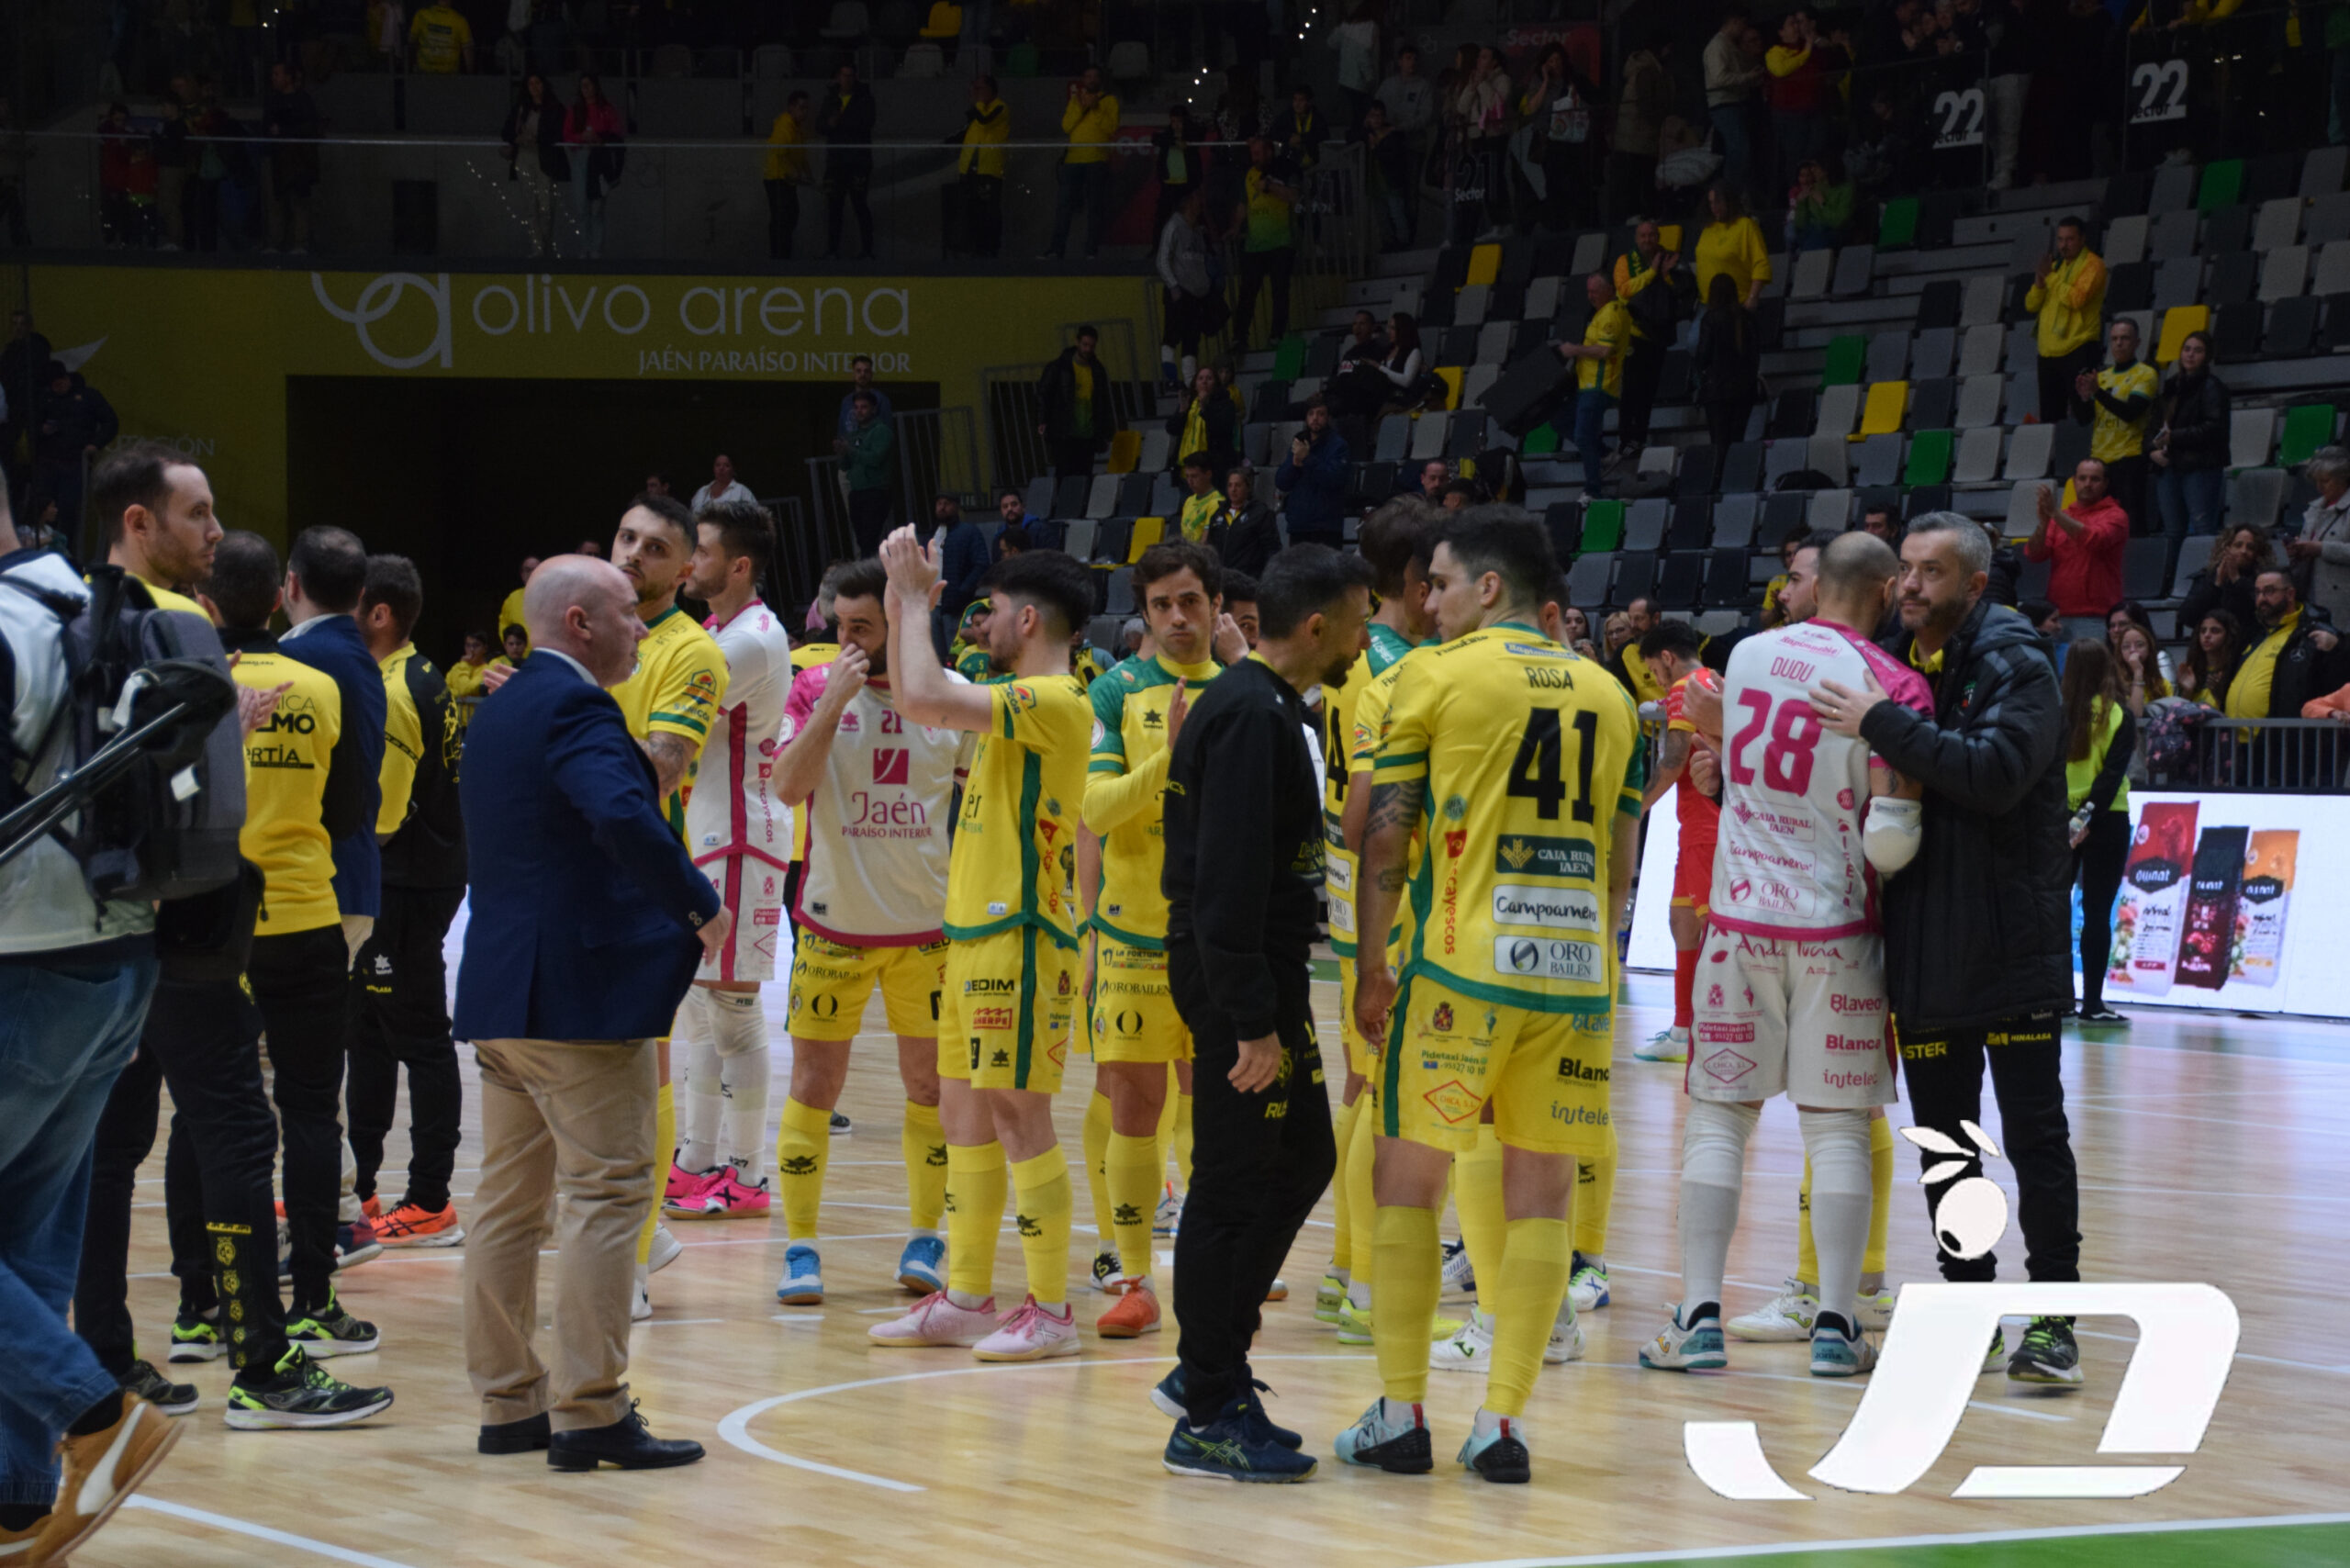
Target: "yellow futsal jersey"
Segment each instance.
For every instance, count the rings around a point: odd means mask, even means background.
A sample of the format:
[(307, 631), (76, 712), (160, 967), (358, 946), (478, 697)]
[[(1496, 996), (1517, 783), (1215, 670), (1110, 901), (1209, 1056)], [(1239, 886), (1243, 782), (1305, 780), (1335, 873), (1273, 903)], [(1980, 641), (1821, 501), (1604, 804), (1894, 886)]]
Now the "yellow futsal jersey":
[(1150, 660), (1128, 659), (1091, 684), (1089, 694), (1092, 711), (1091, 753), (1084, 797), (1083, 821), (1102, 838), (1102, 878), (1092, 917), (1092, 927), (1125, 946), (1162, 951), (1169, 911), (1161, 888), (1164, 846), (1163, 800), (1169, 754), (1165, 720), (1180, 679), (1193, 694), (1203, 689), (1219, 669), (1212, 661), (1192, 666), (1177, 665), (1162, 654)]
[[(1345, 766), (1350, 774), (1368, 773), (1373, 768), (1378, 744), (1386, 732), (1395, 688), (1416, 663), (1419, 649), (1407, 646), (1404, 655), (1365, 684), (1355, 700), (1351, 738)], [(1400, 904), (1389, 939), (1391, 948), (1401, 945), (1408, 934), (1411, 912), (1408, 902)], [(1424, 836), (1416, 823), (1406, 857), (1406, 876), (1416, 870), (1424, 847)], [(1332, 902), (1333, 929), (1340, 918), (1340, 903)], [(1351, 901), (1348, 902), (1344, 917), (1351, 925), (1353, 916)], [(1374, 633), (1387, 630), (1374, 625)]]
[(273, 644), (267, 650), (244, 650), (230, 674), (239, 685), (263, 691), (290, 681), (267, 723), (246, 738), (246, 817), (240, 834), (240, 853), (262, 869), (266, 883), (256, 934), (270, 936), (338, 925), (341, 916), (334, 890), (331, 846), (321, 818), (329, 760), (341, 727), (340, 690), (331, 677), (278, 653)]
[[(1341, 685), (1323, 688), (1321, 744), (1325, 768), (1326, 883), (1334, 905), (1344, 902), (1351, 919), (1357, 857), (1344, 846), (1341, 825), (1354, 734), (1354, 702), (1370, 682), (1410, 652), (1413, 645), (1402, 634), (1376, 622), (1370, 626), (1367, 655), (1352, 663)], [(1332, 952), (1339, 958), (1352, 958), (1355, 948), (1353, 933), (1332, 928)]]
[(994, 709), (990, 728), (980, 737), (970, 763), (950, 862), (944, 929), (956, 942), (970, 941), (1021, 925), (1036, 925), (1062, 947), (1076, 947), (1078, 923), (1072, 897), (1076, 832), (1083, 796), (1092, 711), (1083, 689), (1073, 676), (1008, 678), (984, 688)]
[(692, 790), (700, 752), (711, 718), (722, 704), (727, 684), (728, 667), (714, 638), (675, 605), (649, 623), (647, 634), (637, 645), (637, 666), (629, 678), (610, 691), (623, 713), (631, 735), (641, 742), (655, 733), (679, 735), (688, 745), (688, 763), (679, 785), (664, 804), (665, 814), (682, 841), (685, 832), (684, 801)]
[(1610, 1008), (1609, 963), (1614, 939), (1606, 913), (1613, 812), (1638, 816), (1644, 777), (1636, 710), (1619, 684), (1527, 626), (1512, 622), (1480, 629), (1429, 651), (1397, 682), (1373, 771), (1378, 785), (1425, 780), (1427, 855), (1408, 885), (1413, 921), (1404, 974), (1429, 974), (1462, 994), (1537, 1012), (1595, 1014)]

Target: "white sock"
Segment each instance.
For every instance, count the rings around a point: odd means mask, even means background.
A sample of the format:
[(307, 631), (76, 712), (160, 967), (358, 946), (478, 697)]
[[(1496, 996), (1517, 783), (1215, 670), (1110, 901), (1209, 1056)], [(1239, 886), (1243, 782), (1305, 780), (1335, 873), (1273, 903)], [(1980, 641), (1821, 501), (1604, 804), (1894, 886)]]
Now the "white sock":
[(1413, 1404), (1382, 1397), (1383, 1418), (1392, 1425), (1408, 1428), (1413, 1425)]
[(1371, 1282), (1366, 1278), (1350, 1280), (1347, 1288), (1348, 1301), (1359, 1311), (1370, 1310), (1371, 1303)]
[(1849, 1328), (1857, 1328), (1857, 1294), (1873, 1203), (1868, 1114), (1864, 1109), (1824, 1111), (1798, 1110), (1799, 1125), (1813, 1176), (1810, 1215), (1820, 1274), (1818, 1297), (1821, 1310), (1840, 1313)]
[(1679, 1231), (1683, 1259), (1684, 1299), (1682, 1323), (1685, 1327), (1700, 1305), (1720, 1302), (1728, 1251), (1738, 1220), (1745, 1146), (1759, 1120), (1759, 1109), (1740, 1104), (1692, 1100), (1684, 1123), (1684, 1161), (1679, 1200)]
[(984, 1306), (988, 1298), (954, 1289), (950, 1287), (946, 1294), (951, 1304), (967, 1310), (978, 1310)]
[(677, 1162), (683, 1170), (696, 1174), (716, 1167), (722, 1105), (719, 1060), (706, 1002), (711, 993), (705, 986), (691, 986), (680, 1008), (673, 1046), (673, 1063), (683, 1064), (677, 1092), (682, 1113)]
[(738, 1181), (754, 1187), (763, 1177), (767, 1149), (773, 1139), (767, 1126), (771, 1071), (766, 1020), (758, 992), (708, 991), (708, 1011), (723, 1081), (725, 1144), (729, 1159), (738, 1169)]

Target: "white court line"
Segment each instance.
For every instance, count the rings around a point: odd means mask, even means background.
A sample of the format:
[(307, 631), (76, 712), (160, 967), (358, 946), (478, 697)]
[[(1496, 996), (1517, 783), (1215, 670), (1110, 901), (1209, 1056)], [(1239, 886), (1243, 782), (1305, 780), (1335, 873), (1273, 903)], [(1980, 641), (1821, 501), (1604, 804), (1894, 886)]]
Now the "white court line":
[(408, 1568), (408, 1564), (282, 1530), (138, 1494), (126, 1500), (125, 1508), (152, 1512), (290, 1547), (363, 1568)]
[[(2350, 1374), (2350, 1364), (2332, 1365), (2260, 1355), (2240, 1350), (2236, 1353), (2235, 1360), (2334, 1374)], [(2076, 1327), (2077, 1337), (2090, 1338), (2134, 1345), (2138, 1340), (2132, 1337)]]
[[(657, 1317), (643, 1320), (643, 1326), (647, 1327), (666, 1327), (705, 1325), (725, 1323), (734, 1320), (722, 1317), (711, 1317), (692, 1319), (668, 1319)], [(552, 1323), (546, 1327), (553, 1327)]]
[(1822, 1540), (1720, 1547), (1700, 1547), (1610, 1554), (1521, 1558), (1441, 1565), (1445, 1568), (1606, 1568), (1609, 1565), (1721, 1561), (1813, 1552), (1882, 1551), (2211, 1530), (2227, 1530), (2350, 1523), (2350, 1512), (2140, 1522), (2083, 1527), (2055, 1527), (1852, 1540)]

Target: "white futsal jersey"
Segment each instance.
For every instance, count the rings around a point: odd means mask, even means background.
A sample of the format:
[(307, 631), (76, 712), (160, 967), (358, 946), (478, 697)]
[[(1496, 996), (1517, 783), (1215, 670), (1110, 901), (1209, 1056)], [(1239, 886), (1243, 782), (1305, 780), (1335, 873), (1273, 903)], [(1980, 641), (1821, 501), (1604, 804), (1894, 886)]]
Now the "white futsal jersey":
[(790, 862), (793, 834), (789, 808), (770, 794), (768, 787), (792, 674), (789, 638), (779, 618), (755, 597), (722, 626), (714, 618), (706, 623), (727, 662), (726, 704), (715, 712), (701, 751), (696, 782), (686, 808), (687, 841), (697, 866), (728, 856), (748, 856), (782, 870)]
[[(842, 712), (827, 757), (825, 773), (808, 801), (810, 832), (797, 913), (800, 924), (831, 941), (852, 947), (912, 946), (942, 940), (955, 790), (965, 767), (965, 736), (957, 730), (907, 724), (893, 707), (886, 680), (869, 679)], [(800, 733), (824, 690), (830, 665), (802, 669), (790, 688), (784, 722), (786, 742)]]

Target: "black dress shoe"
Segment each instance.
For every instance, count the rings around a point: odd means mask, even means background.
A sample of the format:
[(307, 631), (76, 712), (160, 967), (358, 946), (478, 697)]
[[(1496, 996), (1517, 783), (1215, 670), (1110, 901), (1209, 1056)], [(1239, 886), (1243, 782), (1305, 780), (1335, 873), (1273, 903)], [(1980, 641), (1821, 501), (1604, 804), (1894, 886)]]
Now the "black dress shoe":
[(481, 1425), (478, 1432), (477, 1451), (486, 1455), (504, 1455), (547, 1450), (550, 1443), (550, 1426), (547, 1415), (543, 1413), (509, 1422)]
[(548, 1445), (548, 1463), (554, 1470), (588, 1473), (607, 1462), (625, 1470), (675, 1467), (699, 1462), (706, 1453), (701, 1444), (688, 1439), (659, 1439), (653, 1437), (634, 1403), (628, 1417), (605, 1427), (554, 1432)]

